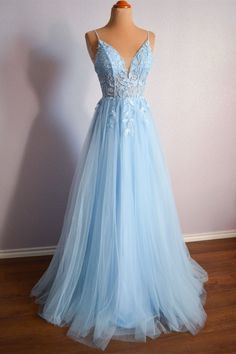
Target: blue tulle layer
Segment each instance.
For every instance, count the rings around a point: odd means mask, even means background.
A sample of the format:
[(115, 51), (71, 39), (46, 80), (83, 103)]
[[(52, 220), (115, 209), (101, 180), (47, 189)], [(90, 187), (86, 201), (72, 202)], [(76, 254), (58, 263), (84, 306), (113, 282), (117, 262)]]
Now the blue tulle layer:
[(203, 284), (208, 278), (207, 272), (191, 257), (183, 239), (171, 188), (171, 184), (157, 130), (148, 103), (144, 97), (125, 98), (113, 97), (102, 97), (96, 107), (83, 148), (82, 156), (76, 169), (71, 187), (61, 235), (54, 255), (48, 268), (33, 288), (30, 295), (36, 297), (35, 303), (40, 304), (39, 316), (58, 326), (68, 326), (68, 336), (80, 342), (104, 350), (111, 339), (134, 341), (146, 341), (146, 337), (154, 338), (171, 331), (188, 331), (194, 335), (203, 327), (207, 317), (203, 307), (206, 300), (206, 291)]

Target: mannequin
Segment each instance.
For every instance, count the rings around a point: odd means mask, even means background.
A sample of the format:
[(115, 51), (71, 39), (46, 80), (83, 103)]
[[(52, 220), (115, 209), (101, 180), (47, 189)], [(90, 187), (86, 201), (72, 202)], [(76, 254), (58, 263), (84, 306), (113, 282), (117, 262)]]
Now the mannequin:
[[(125, 1), (119, 1), (111, 8), (111, 15), (109, 20), (107, 24), (103, 27), (99, 28), (96, 30), (99, 34), (100, 39), (101, 39), (116, 49), (124, 60), (127, 68), (130, 68), (131, 61), (135, 54), (142, 44), (147, 37), (147, 30), (140, 28), (134, 24), (132, 13), (132, 6)], [(91, 59), (94, 62), (98, 45), (98, 42), (96, 34), (94, 30), (85, 33), (85, 37), (88, 51)], [(149, 39), (152, 50), (154, 50), (155, 34), (149, 30)]]

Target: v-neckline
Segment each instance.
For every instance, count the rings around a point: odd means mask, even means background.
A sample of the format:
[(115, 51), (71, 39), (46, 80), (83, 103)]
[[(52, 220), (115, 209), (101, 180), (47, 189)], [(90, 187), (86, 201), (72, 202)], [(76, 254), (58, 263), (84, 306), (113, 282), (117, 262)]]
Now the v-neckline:
[(123, 57), (117, 49), (110, 44), (103, 40), (99, 38), (97, 38), (99, 43), (103, 43), (114, 50), (119, 57), (123, 65), (123, 68), (125, 72), (127, 77), (129, 78), (130, 73), (132, 68), (133, 63), (136, 58), (138, 54), (147, 42), (150, 46), (149, 38), (146, 38), (137, 50), (133, 56), (130, 63), (129, 68), (127, 68), (126, 63)]

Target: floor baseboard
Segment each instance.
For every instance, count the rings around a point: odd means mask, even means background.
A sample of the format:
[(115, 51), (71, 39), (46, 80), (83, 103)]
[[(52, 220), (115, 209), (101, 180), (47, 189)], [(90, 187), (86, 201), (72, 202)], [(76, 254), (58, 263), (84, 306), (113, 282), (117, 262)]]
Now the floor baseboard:
[[(53, 255), (55, 250), (56, 246), (47, 246), (45, 247), (34, 247), (24, 248), (12, 249), (0, 250), (0, 259), (14, 258), (23, 257), (42, 256), (47, 255)], [(187, 234), (183, 235), (185, 243), (186, 242), (193, 242), (211, 240), (229, 238), (236, 237), (236, 230), (230, 230), (226, 231), (217, 231), (205, 233)]]

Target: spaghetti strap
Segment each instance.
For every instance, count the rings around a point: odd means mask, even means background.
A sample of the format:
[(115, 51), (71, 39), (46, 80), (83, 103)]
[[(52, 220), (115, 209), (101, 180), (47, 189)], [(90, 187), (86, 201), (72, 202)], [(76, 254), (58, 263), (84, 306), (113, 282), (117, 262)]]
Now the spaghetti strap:
[(147, 39), (149, 42), (149, 31), (147, 29)]
[(97, 31), (95, 29), (94, 31), (96, 34), (98, 41), (100, 39)]

